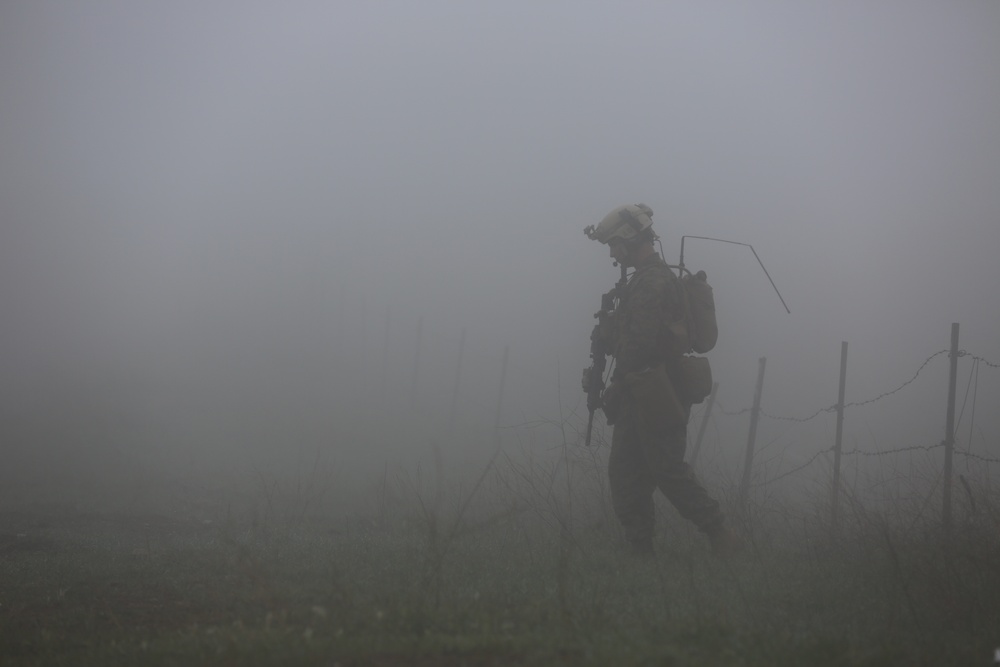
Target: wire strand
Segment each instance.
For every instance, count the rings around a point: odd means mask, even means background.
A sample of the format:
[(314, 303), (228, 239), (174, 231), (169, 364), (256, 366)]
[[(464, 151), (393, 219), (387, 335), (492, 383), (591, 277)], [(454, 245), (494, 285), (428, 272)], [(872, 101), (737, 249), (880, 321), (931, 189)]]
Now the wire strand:
[(991, 362), (979, 356), (971, 354), (964, 350), (963, 350), (958, 353), (959, 357), (967, 356), (974, 360), (982, 363), (989, 367), (996, 368), (1000, 369), (1000, 363)]
[[(853, 407), (858, 407), (870, 404), (897, 393), (916, 380), (925, 367), (935, 358), (949, 351), (944, 349), (932, 354), (922, 363), (913, 376), (892, 390), (884, 392), (870, 399), (852, 402), (844, 404), (844, 408)], [(773, 420), (793, 422), (808, 422), (824, 413), (830, 413), (836, 411), (838, 407), (837, 403), (821, 408), (806, 417), (798, 417), (774, 415), (762, 410), (758, 411), (761, 415)], [(729, 416), (738, 416), (750, 412), (752, 408), (746, 408), (734, 412), (726, 410), (720, 405), (720, 411)], [(715, 404), (719, 405), (718, 399)]]

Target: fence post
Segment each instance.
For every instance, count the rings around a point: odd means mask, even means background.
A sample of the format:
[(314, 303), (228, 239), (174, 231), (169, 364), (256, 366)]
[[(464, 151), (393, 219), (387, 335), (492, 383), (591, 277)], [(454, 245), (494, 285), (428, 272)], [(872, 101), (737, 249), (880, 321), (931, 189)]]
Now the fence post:
[(391, 307), (387, 304), (386, 309), (383, 339), (383, 346), (381, 360), (381, 372), (379, 388), (379, 399), (384, 406), (386, 399), (389, 349)]
[(748, 497), (753, 461), (757, 425), (759, 420), (760, 407), (766, 361), (766, 357), (760, 357), (758, 375), (751, 417), (750, 429), (747, 444), (745, 462), (739, 495), (741, 504), (745, 505)]
[(453, 432), (457, 408), (457, 403), (459, 392), (462, 367), (466, 338), (467, 329), (463, 327), (461, 334), (456, 372), (455, 376), (448, 428), (448, 432), (449, 440)]
[(495, 438), (495, 447), (499, 448), (501, 441), (501, 434), (500, 427), (502, 407), (502, 403), (504, 391), (509, 350), (509, 346), (505, 346), (502, 359), (501, 376), (496, 411), (494, 428)]
[(708, 400), (701, 422), (693, 450), (692, 451), (689, 463), (690, 467), (694, 467), (697, 461), (704, 435), (706, 431), (710, 416), (715, 400), (719, 384), (718, 382), (714, 382)]
[(952, 523), (951, 500), (955, 420), (956, 389), (957, 381), (957, 369), (959, 353), (959, 323), (951, 323), (951, 335), (949, 387), (946, 422), (946, 435), (944, 443), (945, 452), (943, 482), (943, 526), (946, 533), (951, 533)]
[(423, 318), (421, 315), (418, 319), (413, 365), (413, 370), (409, 401), (409, 406), (412, 411), (415, 404), (418, 384), (419, 362), (421, 344), (422, 328), (422, 322)]
[(831, 524), (832, 533), (835, 538), (839, 531), (839, 506), (840, 474), (845, 394), (848, 342), (842, 341), (841, 353), (840, 372), (837, 413), (836, 431), (835, 440), (832, 491)]

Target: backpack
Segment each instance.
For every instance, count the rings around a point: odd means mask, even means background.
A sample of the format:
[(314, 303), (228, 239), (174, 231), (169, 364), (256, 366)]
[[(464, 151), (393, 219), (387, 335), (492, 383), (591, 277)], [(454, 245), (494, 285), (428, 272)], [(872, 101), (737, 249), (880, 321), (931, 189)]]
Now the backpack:
[(707, 282), (707, 277), (705, 271), (699, 271), (694, 274), (687, 272), (681, 279), (683, 297), (686, 314), (689, 342), (692, 349), (699, 354), (707, 353), (715, 347), (718, 337), (718, 328), (712, 287)]
[[(689, 350), (702, 355), (715, 347), (718, 336), (718, 331), (712, 287), (707, 283), (705, 271), (700, 271), (694, 274), (681, 268), (682, 277), (680, 281), (682, 287), (680, 291), (685, 313), (684, 324)], [(677, 359), (672, 377), (680, 399), (689, 404), (701, 403), (712, 391), (713, 381), (709, 360), (705, 357), (694, 356), (686, 353)]]

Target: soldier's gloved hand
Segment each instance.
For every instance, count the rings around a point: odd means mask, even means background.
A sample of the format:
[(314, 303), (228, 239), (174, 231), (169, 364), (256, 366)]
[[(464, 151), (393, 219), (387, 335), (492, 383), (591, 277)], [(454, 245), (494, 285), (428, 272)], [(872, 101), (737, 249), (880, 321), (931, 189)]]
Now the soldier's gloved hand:
[(582, 388), (585, 393), (589, 392), (590, 388), (590, 384), (591, 368), (584, 368), (582, 376)]

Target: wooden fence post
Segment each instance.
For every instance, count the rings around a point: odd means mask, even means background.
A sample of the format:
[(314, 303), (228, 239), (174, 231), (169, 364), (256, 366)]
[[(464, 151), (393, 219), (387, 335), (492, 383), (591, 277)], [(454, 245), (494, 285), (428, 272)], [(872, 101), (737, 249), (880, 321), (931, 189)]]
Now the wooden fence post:
[(746, 451), (745, 462), (739, 494), (741, 505), (745, 505), (748, 497), (752, 470), (757, 425), (759, 420), (760, 408), (766, 362), (766, 357), (760, 357), (758, 375), (751, 416), (751, 420)]
[(839, 507), (840, 475), (845, 395), (848, 342), (842, 341), (841, 353), (839, 387), (837, 409), (836, 436), (835, 434), (831, 516), (831, 530), (834, 537), (838, 536), (839, 528)]

